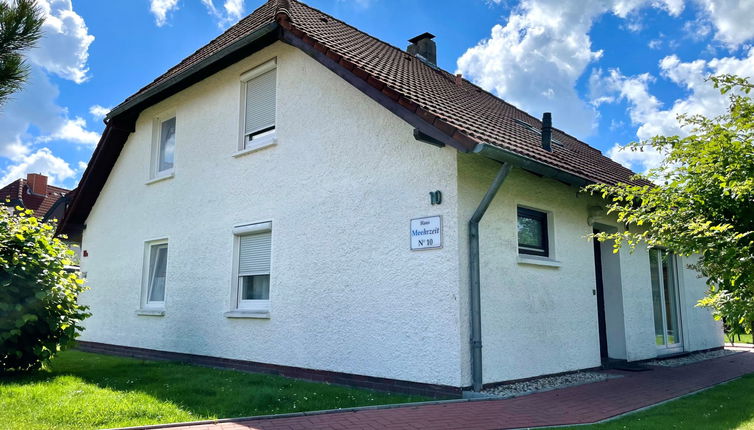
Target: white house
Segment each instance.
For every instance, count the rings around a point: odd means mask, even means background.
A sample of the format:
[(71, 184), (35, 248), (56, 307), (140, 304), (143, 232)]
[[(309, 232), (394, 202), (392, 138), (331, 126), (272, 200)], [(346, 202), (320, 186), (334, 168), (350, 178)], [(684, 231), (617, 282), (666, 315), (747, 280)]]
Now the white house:
[(377, 388), (429, 393), (457, 394), (470, 387), (600, 366), (607, 359), (638, 361), (674, 353), (722, 347), (722, 330), (707, 310), (693, 306), (705, 291), (705, 282), (686, 267), (688, 261), (661, 250), (612, 253), (611, 246), (586, 240), (590, 232), (624, 228), (604, 215), (604, 203), (579, 190), (589, 182), (631, 182), (632, 173), (580, 141), (523, 112), (470, 83), (435, 67), (433, 37), (427, 33), (411, 40), (410, 54), (380, 41), (298, 1), (272, 0), (115, 108), (61, 226), (61, 231), (82, 240), (82, 268), (91, 289), (81, 297), (93, 313), (81, 338), (85, 348), (151, 357), (172, 358)]

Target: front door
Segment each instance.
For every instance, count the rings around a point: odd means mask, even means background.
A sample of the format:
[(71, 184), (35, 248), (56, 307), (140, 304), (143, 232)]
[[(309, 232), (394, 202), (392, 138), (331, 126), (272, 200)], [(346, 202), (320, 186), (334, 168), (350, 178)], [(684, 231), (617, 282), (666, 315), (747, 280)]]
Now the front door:
[(676, 260), (672, 253), (661, 249), (651, 249), (649, 253), (653, 301), (655, 330), (655, 342), (661, 355), (683, 351), (681, 333), (681, 319), (679, 309), (679, 292), (676, 269)]

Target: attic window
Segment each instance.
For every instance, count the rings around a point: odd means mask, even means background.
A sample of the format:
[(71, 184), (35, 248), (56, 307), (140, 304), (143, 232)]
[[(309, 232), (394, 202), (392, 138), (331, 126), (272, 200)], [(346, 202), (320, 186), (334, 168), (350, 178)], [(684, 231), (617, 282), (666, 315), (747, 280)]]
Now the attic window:
[(150, 180), (162, 179), (171, 177), (174, 169), (174, 155), (176, 147), (177, 121), (175, 111), (169, 111), (161, 114), (154, 118), (153, 127), (152, 158), (150, 176)]
[[(526, 122), (516, 119), (514, 119), (515, 123), (516, 123), (529, 130), (530, 131), (539, 135), (541, 135), (541, 130), (537, 128)], [(556, 139), (552, 138), (551, 141), (554, 144), (562, 148), (564, 147), (563, 143)]]
[(251, 149), (275, 139), (276, 119), (276, 60), (271, 60), (241, 76), (242, 88), (242, 138), (238, 150)]

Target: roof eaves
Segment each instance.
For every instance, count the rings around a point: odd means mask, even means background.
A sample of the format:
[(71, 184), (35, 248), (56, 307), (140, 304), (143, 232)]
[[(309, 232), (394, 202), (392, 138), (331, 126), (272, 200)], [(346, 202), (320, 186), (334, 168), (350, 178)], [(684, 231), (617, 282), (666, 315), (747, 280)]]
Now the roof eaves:
[(530, 171), (574, 186), (581, 187), (591, 184), (595, 182), (563, 170), (493, 145), (485, 143), (481, 143), (474, 148), (473, 153), (501, 162), (507, 162), (519, 167)]

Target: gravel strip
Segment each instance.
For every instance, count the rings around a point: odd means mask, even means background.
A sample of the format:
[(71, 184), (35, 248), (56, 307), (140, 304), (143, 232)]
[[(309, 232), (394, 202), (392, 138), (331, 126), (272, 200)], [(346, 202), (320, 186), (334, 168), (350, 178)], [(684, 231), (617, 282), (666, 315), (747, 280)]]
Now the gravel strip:
[(653, 360), (646, 363), (648, 365), (652, 366), (675, 367), (681, 366), (693, 363), (710, 359), (722, 357), (740, 352), (739, 351), (724, 349), (722, 350), (709, 351), (700, 353), (693, 353), (683, 357), (663, 359)]
[(482, 390), (482, 393), (487, 395), (504, 398), (516, 397), (535, 393), (573, 386), (603, 381), (618, 376), (603, 373), (593, 372), (576, 372), (563, 375), (539, 378), (515, 383), (502, 385)]

